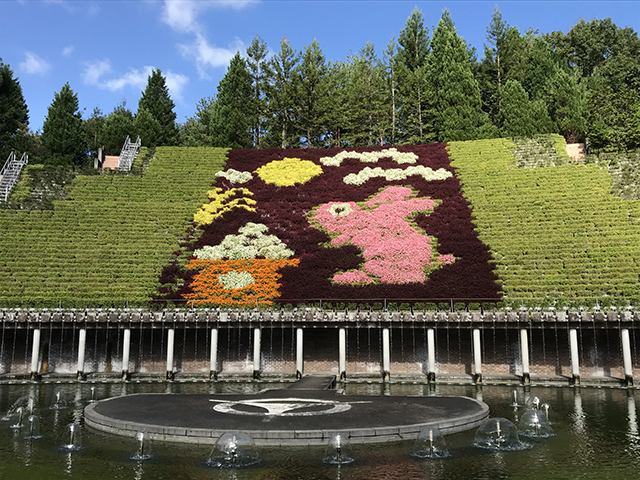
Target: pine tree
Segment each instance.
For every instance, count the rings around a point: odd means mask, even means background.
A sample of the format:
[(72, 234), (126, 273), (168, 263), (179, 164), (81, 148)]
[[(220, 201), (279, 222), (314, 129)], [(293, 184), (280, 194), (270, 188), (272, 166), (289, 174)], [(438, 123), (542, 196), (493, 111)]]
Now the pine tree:
[(8, 65), (2, 63), (2, 59), (0, 57), (0, 164), (2, 166), (12, 150), (16, 150), (16, 154), (20, 155), (24, 149), (23, 140), (21, 131), (25, 131), (28, 123), (28, 111), (18, 79), (13, 77), (13, 72)]
[(534, 109), (527, 93), (517, 80), (508, 80), (500, 92), (499, 108), (500, 132), (502, 137), (531, 137), (538, 133), (534, 116)]
[(158, 146), (172, 146), (178, 144), (178, 130), (176, 124), (176, 114), (174, 111), (175, 105), (169, 95), (165, 80), (160, 69), (154, 69), (148, 79), (148, 83), (139, 101), (138, 110), (146, 109), (158, 122), (161, 127), (158, 138), (153, 142)]
[(327, 69), (324, 79), (327, 89), (327, 96), (323, 104), (326, 105), (323, 115), (326, 131), (323, 142), (325, 146), (341, 148), (345, 146), (355, 146), (353, 139), (354, 131), (359, 131), (363, 126), (356, 124), (353, 101), (355, 97), (351, 93), (352, 63), (347, 61), (332, 63)]
[(584, 83), (580, 83), (576, 75), (571, 75), (563, 68), (557, 67), (553, 75), (546, 80), (542, 97), (546, 102), (550, 116), (556, 125), (556, 132), (564, 136), (568, 143), (580, 142), (584, 140), (587, 129), (587, 122), (588, 112), (587, 97)]
[(432, 49), (427, 67), (428, 77), (432, 85), (435, 122), (438, 140), (443, 142), (461, 140), (472, 140), (480, 137), (480, 129), (487, 124), (486, 114), (481, 109), (481, 98), (478, 84), (472, 74), (469, 54), (465, 41), (457, 35), (454, 24), (447, 10), (445, 10), (432, 38)]
[(126, 102), (124, 100), (121, 104), (116, 106), (113, 111), (105, 119), (101, 131), (101, 144), (105, 149), (106, 155), (119, 155), (127, 136), (134, 137), (134, 117), (132, 113), (126, 106)]
[(589, 101), (591, 115), (589, 116), (587, 140), (591, 150), (597, 153), (602, 152), (609, 152), (624, 151), (640, 147), (640, 93), (634, 89), (625, 87), (615, 91), (602, 79), (598, 84), (593, 86), (590, 92)]
[(543, 38), (536, 36), (531, 36), (528, 41), (528, 56), (526, 64), (525, 75), (524, 80), (522, 84), (532, 100), (540, 99), (545, 97), (548, 79), (554, 76), (560, 65), (557, 57), (552, 50), (551, 45)]
[(280, 51), (272, 57), (270, 68), (273, 74), (271, 87), (268, 91), (268, 115), (267, 126), (268, 132), (265, 141), (265, 146), (285, 148), (300, 146), (300, 137), (295, 135), (295, 120), (296, 114), (294, 106), (295, 92), (294, 75), (299, 58), (295, 51), (290, 45), (286, 35), (280, 42)]
[(304, 48), (299, 66), (295, 73), (294, 80), (296, 87), (295, 101), (297, 112), (297, 126), (300, 136), (305, 138), (307, 147), (317, 147), (322, 146), (323, 139), (326, 133), (325, 116), (329, 90), (326, 76), (328, 72), (328, 68), (318, 42), (314, 40), (311, 44)]
[(527, 43), (516, 27), (512, 27), (504, 20), (497, 6), (496, 6), (487, 30), (486, 38), (489, 45), (485, 44), (483, 60), (478, 67), (477, 79), (480, 87), (483, 104), (483, 110), (488, 113), (492, 119), (496, 120), (499, 108), (499, 92), (508, 80), (516, 80), (523, 83), (526, 59), (526, 47)]
[(416, 7), (411, 13), (404, 28), (400, 33), (398, 40), (400, 47), (398, 51), (399, 60), (398, 65), (400, 102), (399, 119), (401, 131), (401, 141), (405, 143), (422, 143), (430, 141), (432, 132), (431, 119), (429, 115), (430, 106), (427, 100), (429, 96), (426, 71), (429, 52), (429, 39), (428, 30), (424, 25), (424, 19), (420, 10)]
[(386, 133), (385, 138), (388, 143), (395, 144), (397, 139), (398, 125), (397, 117), (399, 104), (399, 81), (398, 77), (399, 63), (398, 46), (393, 36), (387, 45), (387, 49), (383, 53), (383, 64), (385, 72), (386, 92), (386, 98), (385, 103), (387, 111), (387, 115), (383, 116), (384, 128)]
[(83, 129), (85, 134), (88, 151), (91, 157), (95, 157), (99, 148), (104, 145), (102, 141), (102, 131), (106, 118), (99, 107), (95, 107), (90, 117), (83, 121)]
[(255, 148), (259, 148), (260, 145), (266, 119), (267, 106), (267, 92), (272, 75), (271, 69), (267, 57), (267, 45), (258, 34), (247, 49), (247, 65), (252, 78), (253, 88), (253, 96), (251, 104), (252, 116), (252, 125), (253, 143)]
[(383, 117), (388, 114), (384, 106), (385, 93), (384, 70), (376, 58), (374, 45), (368, 42), (360, 51), (359, 55), (352, 57), (346, 69), (346, 110), (349, 127), (349, 134), (346, 138), (351, 146), (372, 145), (380, 143), (383, 136), (384, 122)]
[(180, 144), (184, 146), (201, 147), (211, 146), (211, 137), (210, 128), (212, 111), (215, 103), (215, 99), (211, 97), (205, 97), (200, 100), (196, 106), (196, 112), (194, 116), (187, 119), (179, 128)]
[(142, 144), (150, 148), (156, 147), (156, 139), (161, 138), (161, 126), (157, 119), (145, 108), (139, 108), (133, 120), (133, 129), (135, 133), (135, 136), (139, 136)]
[(77, 94), (72, 91), (67, 82), (58, 93), (54, 93), (54, 99), (48, 110), (47, 116), (44, 122), (42, 134), (43, 154), (45, 158), (45, 163), (62, 164), (82, 164), (86, 159), (87, 149)]
[(225, 75), (218, 85), (218, 94), (211, 113), (211, 127), (212, 146), (231, 148), (252, 148), (253, 140), (251, 132), (252, 120), (251, 101), (253, 94), (251, 76), (244, 61), (238, 51), (235, 56), (231, 59), (229, 67)]

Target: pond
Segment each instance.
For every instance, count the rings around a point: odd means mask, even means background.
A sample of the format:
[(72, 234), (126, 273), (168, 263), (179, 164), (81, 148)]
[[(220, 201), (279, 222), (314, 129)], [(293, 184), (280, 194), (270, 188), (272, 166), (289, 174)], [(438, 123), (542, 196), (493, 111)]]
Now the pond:
[[(147, 479), (151, 480), (214, 479), (351, 479), (355, 480), (388, 479), (476, 479), (525, 478), (570, 479), (637, 478), (640, 467), (640, 436), (634, 391), (618, 388), (577, 388), (533, 386), (526, 391), (523, 387), (439, 385), (434, 389), (422, 384), (393, 383), (385, 387), (378, 382), (349, 383), (343, 386), (347, 394), (392, 395), (461, 395), (481, 399), (489, 405), (492, 417), (503, 417), (517, 424), (525, 410), (511, 407), (515, 389), (519, 404), (532, 395), (551, 405), (549, 414), (555, 437), (527, 440), (533, 447), (519, 451), (492, 451), (473, 446), (475, 430), (445, 437), (451, 457), (437, 460), (418, 459), (410, 456), (415, 441), (410, 440), (378, 445), (351, 445), (352, 464), (336, 466), (323, 463), (325, 447), (257, 447), (260, 464), (244, 469), (214, 469), (205, 464), (212, 450), (210, 446), (182, 445), (153, 442), (146, 448), (153, 458), (143, 461), (130, 460), (137, 449), (136, 439), (103, 434), (85, 427), (82, 422), (83, 408), (91, 400), (132, 393), (253, 393), (265, 388), (287, 388), (288, 383), (231, 382), (155, 383), (108, 383), (0, 385), (0, 411), (5, 412), (20, 396), (34, 397), (42, 438), (25, 440), (27, 429), (10, 428), (13, 421), (0, 422), (0, 479)], [(68, 425), (73, 422), (81, 424), (76, 439), (83, 448), (73, 452), (61, 450), (61, 446), (68, 443)], [(58, 398), (59, 408), (53, 408)]]

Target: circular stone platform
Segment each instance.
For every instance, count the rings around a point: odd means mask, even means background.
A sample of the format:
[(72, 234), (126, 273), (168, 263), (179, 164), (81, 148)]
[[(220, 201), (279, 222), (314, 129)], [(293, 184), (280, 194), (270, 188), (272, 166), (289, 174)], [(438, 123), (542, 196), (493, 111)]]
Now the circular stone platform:
[(137, 394), (111, 398), (88, 405), (85, 409), (85, 423), (95, 429), (120, 435), (133, 436), (139, 431), (145, 431), (151, 439), (175, 442), (214, 444), (223, 433), (238, 430), (248, 433), (258, 445), (325, 445), (333, 432), (348, 432), (351, 443), (370, 443), (415, 439), (421, 430), (428, 427), (437, 427), (444, 435), (477, 427), (489, 414), (488, 405), (468, 397), (382, 396), (339, 395), (334, 391), (302, 390), (267, 390), (256, 395), (224, 394)]

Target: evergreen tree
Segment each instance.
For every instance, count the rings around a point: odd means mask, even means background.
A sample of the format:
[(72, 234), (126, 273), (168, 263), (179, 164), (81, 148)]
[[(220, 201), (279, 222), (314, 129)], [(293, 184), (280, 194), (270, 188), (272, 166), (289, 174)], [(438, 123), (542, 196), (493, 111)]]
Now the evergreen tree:
[(252, 125), (253, 143), (255, 148), (259, 148), (266, 120), (267, 104), (267, 92), (272, 75), (271, 69), (267, 57), (267, 45), (258, 34), (247, 49), (248, 60), (247, 61), (248, 69), (251, 75), (253, 86), (253, 96), (251, 104), (252, 116)]
[(329, 69), (318, 43), (315, 39), (311, 44), (304, 48), (299, 66), (295, 72), (294, 79), (296, 86), (295, 104), (297, 111), (297, 128), (300, 136), (305, 138), (306, 147), (317, 147), (321, 146), (326, 133), (325, 116), (327, 109), (328, 93), (329, 89), (326, 76)]
[(486, 114), (482, 111), (482, 107), (479, 87), (471, 71), (470, 58), (465, 41), (457, 35), (455, 28), (448, 11), (445, 10), (432, 38), (432, 49), (428, 64), (428, 76), (433, 88), (433, 102), (435, 114), (435, 124), (438, 140), (443, 142), (461, 140), (472, 140), (481, 136), (480, 129), (487, 124)]
[(531, 102), (527, 93), (517, 80), (508, 80), (500, 92), (499, 111), (500, 135), (504, 137), (532, 137), (537, 134), (542, 133), (549, 133), (553, 130), (553, 125), (546, 110), (546, 105), (543, 101)]
[(85, 141), (87, 145), (89, 154), (91, 157), (95, 157), (99, 148), (103, 146), (102, 137), (102, 131), (106, 118), (99, 107), (95, 107), (90, 117), (83, 121), (84, 127), (83, 129), (86, 137)]
[(12, 150), (16, 150), (16, 155), (21, 155), (24, 149), (24, 133), (29, 120), (28, 111), (18, 79), (13, 77), (13, 72), (8, 65), (2, 63), (2, 59), (0, 57), (0, 165), (3, 165)]
[(212, 108), (210, 125), (212, 141), (212, 146), (231, 148), (252, 148), (253, 140), (251, 132), (252, 120), (251, 101), (253, 93), (251, 76), (244, 61), (238, 51), (235, 56), (231, 59), (229, 67), (225, 75), (218, 85), (218, 92), (217, 99)]
[(324, 138), (324, 145), (339, 148), (346, 146), (355, 146), (353, 138), (354, 130), (360, 130), (361, 126), (355, 124), (353, 107), (352, 102), (355, 98), (351, 93), (352, 63), (347, 62), (339, 62), (329, 65), (323, 80), (327, 88), (327, 97), (323, 103), (326, 107), (323, 113), (323, 118), (327, 128)]
[(427, 101), (429, 95), (426, 71), (429, 52), (429, 39), (428, 30), (424, 25), (424, 19), (420, 10), (416, 7), (411, 13), (404, 28), (400, 33), (398, 40), (400, 47), (398, 51), (398, 66), (400, 102), (399, 119), (401, 134), (401, 142), (406, 143), (423, 143), (432, 140), (432, 120), (429, 114), (430, 107)]
[(296, 114), (294, 106), (295, 94), (294, 74), (299, 58), (295, 51), (290, 45), (286, 35), (280, 42), (281, 49), (271, 60), (270, 68), (273, 74), (271, 87), (268, 91), (268, 114), (267, 126), (268, 132), (265, 141), (266, 146), (285, 148), (300, 146), (300, 137), (295, 135), (295, 124)]
[(116, 106), (114, 110), (104, 120), (101, 131), (101, 143), (104, 148), (107, 155), (119, 155), (127, 136), (134, 137), (134, 117), (132, 113), (126, 106), (126, 102), (124, 100), (120, 105)]
[(139, 136), (142, 144), (150, 148), (157, 147), (156, 140), (161, 137), (161, 133), (162, 127), (156, 118), (145, 108), (139, 109), (134, 118), (133, 123), (134, 136)]
[(154, 69), (148, 79), (148, 83), (139, 101), (138, 108), (140, 110), (145, 109), (157, 120), (161, 127), (158, 137), (154, 143), (159, 146), (172, 146), (178, 144), (178, 130), (176, 124), (176, 115), (174, 111), (175, 106), (169, 95), (165, 80), (160, 69)]
[(215, 99), (211, 97), (205, 97), (200, 100), (196, 107), (196, 112), (193, 117), (187, 118), (186, 122), (181, 125), (179, 130), (180, 138), (180, 144), (184, 146), (201, 147), (211, 146), (211, 137), (210, 128), (212, 111), (215, 103)]
[(45, 157), (45, 163), (62, 164), (82, 164), (86, 159), (87, 150), (77, 95), (71, 89), (67, 82), (58, 93), (54, 93), (54, 99), (48, 110), (47, 116), (43, 125), (42, 139), (43, 153)]
[(383, 65), (385, 73), (386, 93), (385, 105), (388, 113), (382, 117), (385, 133), (386, 141), (392, 144), (396, 144), (398, 127), (397, 115), (400, 100), (399, 97), (399, 80), (398, 76), (399, 66), (399, 62), (398, 47), (394, 37), (392, 37), (388, 44), (386, 49), (383, 54)]
[(547, 79), (542, 96), (546, 102), (550, 117), (555, 122), (556, 132), (564, 136), (568, 143), (580, 142), (584, 140), (587, 128), (588, 109), (586, 92), (584, 83), (580, 83), (576, 75), (571, 75), (563, 68), (557, 67), (553, 75)]
[(489, 44), (485, 44), (483, 60), (478, 67), (477, 79), (480, 87), (483, 104), (483, 110), (488, 113), (492, 119), (496, 120), (499, 108), (499, 92), (508, 80), (516, 80), (521, 83), (525, 79), (523, 75), (526, 61), (526, 39), (521, 36), (517, 28), (509, 26), (496, 5), (492, 17), (491, 22), (487, 28), (486, 38)]
[(384, 102), (386, 90), (383, 67), (379, 63), (376, 57), (374, 45), (368, 42), (360, 51), (358, 55), (352, 58), (347, 68), (346, 89), (347, 101), (341, 104), (346, 105), (347, 118), (349, 135), (347, 137), (350, 146), (381, 144), (384, 130), (384, 118), (388, 113), (385, 108)]
[(530, 98), (534, 100), (544, 98), (546, 94), (547, 81), (555, 74), (559, 67), (558, 57), (553, 52), (550, 44), (543, 38), (536, 36), (530, 36), (528, 43), (528, 56), (526, 64), (525, 75), (522, 85), (529, 94)]

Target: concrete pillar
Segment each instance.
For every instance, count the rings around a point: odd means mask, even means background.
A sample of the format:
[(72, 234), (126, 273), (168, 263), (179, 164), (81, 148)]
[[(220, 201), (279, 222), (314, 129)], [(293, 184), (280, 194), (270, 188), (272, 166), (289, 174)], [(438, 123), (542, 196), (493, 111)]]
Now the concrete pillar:
[(261, 363), (260, 359), (261, 351), (261, 332), (260, 328), (255, 328), (254, 331), (253, 359), (253, 379), (259, 379), (261, 374)]
[(218, 372), (217, 363), (218, 338), (218, 328), (212, 328), (211, 331), (210, 359), (210, 379), (217, 379)]
[(574, 385), (580, 385), (579, 355), (577, 329), (570, 329), (569, 332), (570, 349), (572, 372), (572, 381)]
[(296, 331), (296, 378), (298, 379), (302, 378), (304, 372), (303, 353), (303, 328), (297, 328)]
[(623, 360), (625, 380), (625, 384), (628, 386), (633, 386), (633, 371), (631, 351), (629, 332), (628, 329), (622, 329), (621, 334), (621, 339), (623, 355)]
[(435, 333), (433, 328), (427, 329), (427, 340), (428, 362), (428, 382), (435, 382), (436, 374), (435, 365), (436, 361), (435, 340)]
[(339, 331), (339, 380), (342, 380), (346, 379), (346, 332), (345, 328), (340, 328)]
[(477, 384), (482, 383), (482, 363), (481, 340), (481, 333), (479, 329), (473, 329), (473, 345), (474, 367), (474, 379)]
[(527, 385), (530, 384), (530, 373), (529, 356), (528, 333), (526, 329), (521, 329), (520, 332), (521, 361), (522, 363), (522, 378), (523, 384)]
[(79, 330), (78, 348), (77, 371), (77, 379), (82, 380), (84, 376), (85, 351), (86, 345), (86, 330), (87, 329), (83, 328)]
[(131, 335), (131, 331), (129, 328), (125, 328), (123, 334), (123, 343), (122, 366), (122, 379), (126, 381), (129, 377), (129, 369), (130, 351)]
[(167, 354), (166, 377), (167, 380), (174, 380), (174, 351), (175, 335), (175, 331), (172, 327), (168, 330), (167, 345)]
[(383, 348), (382, 358), (383, 381), (390, 381), (390, 335), (389, 328), (383, 328), (382, 333), (382, 350)]
[(33, 338), (31, 359), (30, 376), (31, 380), (37, 380), (39, 376), (38, 368), (39, 362), (40, 335), (41, 332), (39, 328), (33, 330)]

